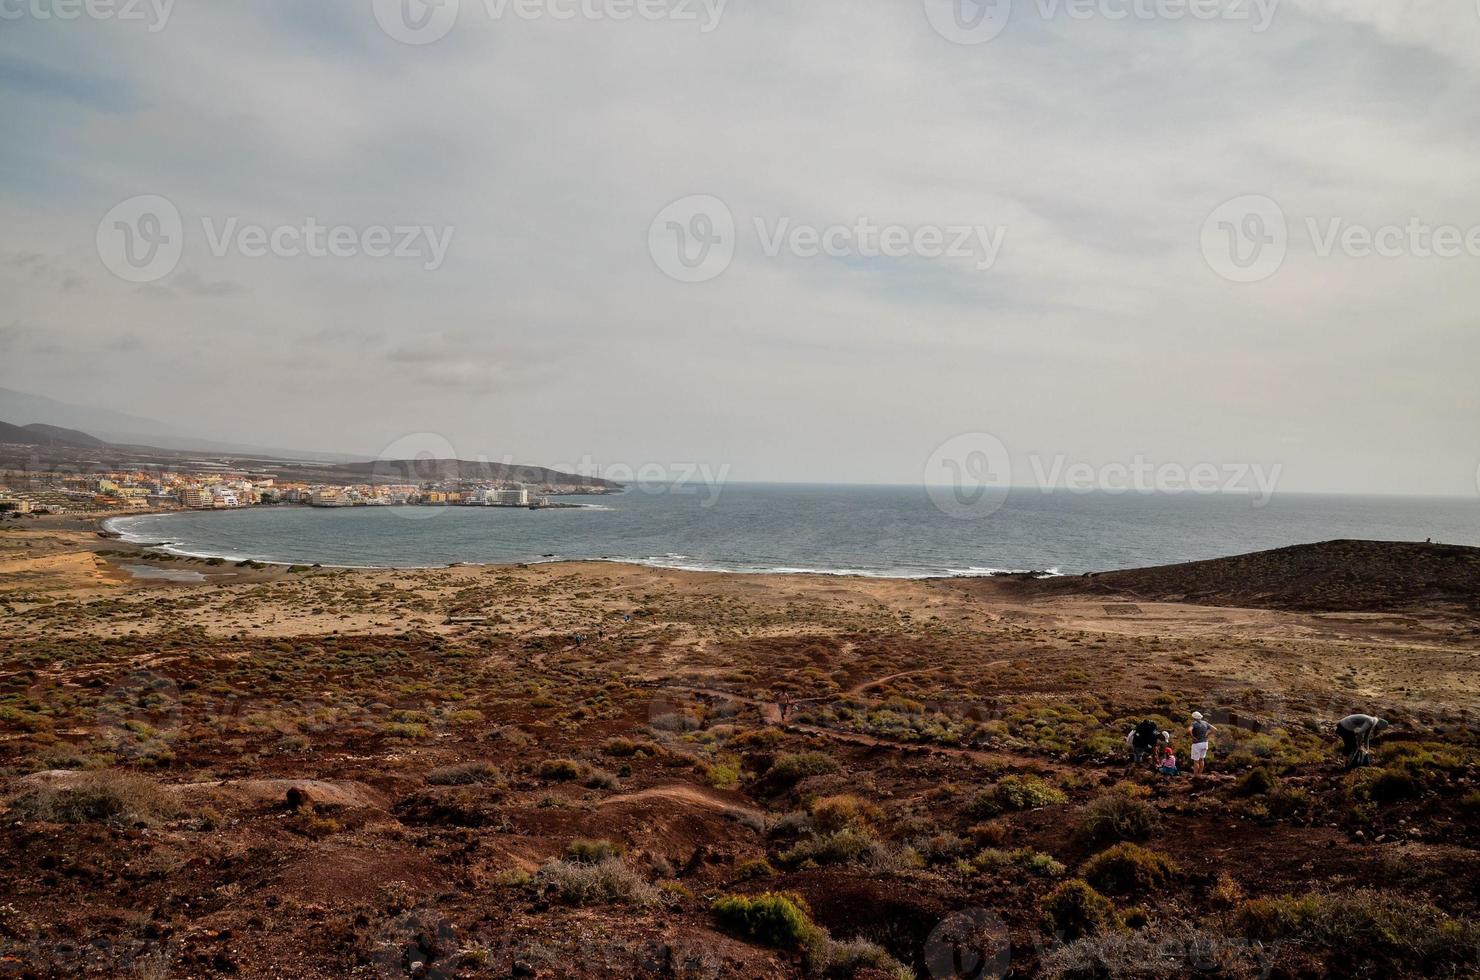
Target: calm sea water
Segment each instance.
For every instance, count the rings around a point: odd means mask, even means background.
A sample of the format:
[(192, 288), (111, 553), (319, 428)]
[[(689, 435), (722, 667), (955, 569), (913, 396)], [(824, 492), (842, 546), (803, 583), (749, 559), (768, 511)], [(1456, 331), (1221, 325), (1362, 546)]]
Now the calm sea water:
[(160, 543), (181, 554), (308, 564), (411, 567), (463, 563), (508, 563), (560, 559), (606, 559), (677, 568), (747, 572), (799, 571), (909, 577), (985, 574), (998, 570), (1051, 570), (1067, 574), (1187, 561), (1336, 538), (1424, 540), (1480, 545), (1480, 499), (1277, 495), (1261, 508), (1237, 496), (1044, 493), (1036, 489), (1014, 490), (991, 516), (966, 521), (943, 514), (922, 487), (726, 485), (716, 498), (700, 487), (689, 493), (648, 486), (605, 497), (565, 498), (588, 504), (578, 509), (408, 508), (313, 509), (291, 506), (119, 518), (109, 525), (130, 540)]

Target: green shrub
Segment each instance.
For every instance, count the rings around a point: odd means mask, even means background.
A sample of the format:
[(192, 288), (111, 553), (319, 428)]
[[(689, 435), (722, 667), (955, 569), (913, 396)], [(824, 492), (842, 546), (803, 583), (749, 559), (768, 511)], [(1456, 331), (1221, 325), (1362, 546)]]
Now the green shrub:
[(1390, 803), (1414, 798), (1422, 793), (1422, 781), (1406, 769), (1396, 768), (1369, 768), (1350, 773), (1346, 779), (1345, 791), (1348, 799), (1354, 802)]
[(738, 786), (741, 774), (741, 761), (739, 757), (727, 755), (707, 766), (705, 776), (710, 785), (722, 789), (732, 789)]
[(763, 859), (757, 859), (744, 862), (737, 867), (735, 873), (737, 880), (750, 880), (756, 878), (773, 876), (776, 872), (770, 863)]
[(969, 864), (977, 871), (986, 871), (1012, 867), (1021, 869), (1042, 877), (1056, 878), (1061, 876), (1065, 870), (1064, 865), (1050, 855), (1024, 848), (1009, 851), (995, 848), (983, 849)]
[(1259, 767), (1251, 770), (1238, 780), (1233, 789), (1233, 795), (1243, 798), (1267, 794), (1278, 784), (1275, 778), (1266, 767)]
[(812, 921), (809, 907), (801, 897), (793, 893), (776, 893), (768, 892), (755, 895), (726, 895), (716, 900), (713, 907), (716, 918), (722, 927), (747, 939), (772, 947), (788, 949), (804, 949), (825, 941), (824, 932)]
[(783, 866), (794, 867), (809, 861), (819, 865), (842, 864), (854, 863), (880, 855), (884, 849), (882, 843), (867, 829), (846, 828), (837, 832), (826, 834), (813, 834), (777, 856)]
[(1176, 865), (1162, 853), (1131, 843), (1121, 843), (1091, 857), (1081, 869), (1081, 876), (1099, 890), (1114, 893), (1142, 893), (1166, 885), (1179, 871)]
[(622, 852), (621, 847), (606, 839), (593, 840), (580, 838), (571, 841), (566, 850), (566, 857), (575, 862), (587, 864), (596, 864), (620, 856)]
[(1041, 900), (1040, 906), (1046, 927), (1064, 941), (1071, 942), (1082, 937), (1119, 929), (1120, 920), (1113, 903), (1082, 880), (1074, 879), (1062, 883)]
[(1124, 840), (1142, 840), (1149, 836), (1159, 821), (1159, 815), (1153, 806), (1141, 800), (1131, 798), (1119, 793), (1110, 793), (1094, 799), (1082, 811), (1078, 831), (1081, 838), (1093, 843), (1109, 843)]
[(972, 815), (978, 817), (988, 817), (1007, 812), (1012, 812), (1068, 803), (1067, 796), (1056, 787), (1037, 777), (1008, 775), (979, 792), (970, 803), (969, 808)]
[(832, 773), (838, 771), (840, 765), (831, 757), (821, 752), (785, 753), (776, 759), (770, 770), (769, 775), (780, 783), (789, 785), (807, 777)]

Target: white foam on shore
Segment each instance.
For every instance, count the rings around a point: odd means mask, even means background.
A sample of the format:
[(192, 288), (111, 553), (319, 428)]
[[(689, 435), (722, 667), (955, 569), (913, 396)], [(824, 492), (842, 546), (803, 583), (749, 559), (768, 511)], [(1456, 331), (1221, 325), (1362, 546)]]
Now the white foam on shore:
[[(1057, 567), (1044, 570), (1018, 570), (1001, 568), (972, 566), (965, 569), (948, 568), (939, 570), (897, 569), (833, 568), (807, 566), (770, 566), (695, 560), (685, 555), (670, 554), (641, 558), (631, 557), (601, 558), (600, 561), (685, 571), (756, 575), (774, 574), (921, 580), (929, 579), (971, 577), (997, 577), (1011, 575), (1035, 575), (1041, 578), (1062, 577), (1063, 573)], [(577, 559), (551, 559), (556, 560), (581, 560)]]

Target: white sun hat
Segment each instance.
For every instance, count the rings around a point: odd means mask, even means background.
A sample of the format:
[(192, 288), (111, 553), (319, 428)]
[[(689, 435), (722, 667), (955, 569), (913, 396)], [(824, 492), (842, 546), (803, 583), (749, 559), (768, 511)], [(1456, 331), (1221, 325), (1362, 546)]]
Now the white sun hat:
[(1203, 716), (1200, 712), (1194, 711), (1191, 717), (1195, 720), (1202, 720)]

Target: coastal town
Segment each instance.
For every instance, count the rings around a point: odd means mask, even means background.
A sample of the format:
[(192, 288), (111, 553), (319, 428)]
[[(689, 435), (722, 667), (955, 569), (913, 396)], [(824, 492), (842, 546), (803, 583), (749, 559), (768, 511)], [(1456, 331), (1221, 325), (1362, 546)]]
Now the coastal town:
[(286, 481), (274, 474), (244, 470), (198, 471), (161, 471), (137, 470), (82, 474), (0, 470), (0, 518), (30, 515), (126, 511), (225, 510), (266, 505), (298, 505), (327, 508), (385, 506), (468, 506), (540, 509), (567, 506), (552, 499), (568, 495), (609, 493), (612, 488), (579, 484), (545, 484), (536, 486), (508, 481), (448, 479), (411, 483), (368, 483), (345, 485)]

